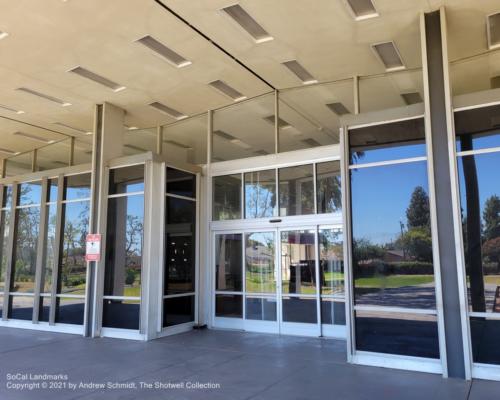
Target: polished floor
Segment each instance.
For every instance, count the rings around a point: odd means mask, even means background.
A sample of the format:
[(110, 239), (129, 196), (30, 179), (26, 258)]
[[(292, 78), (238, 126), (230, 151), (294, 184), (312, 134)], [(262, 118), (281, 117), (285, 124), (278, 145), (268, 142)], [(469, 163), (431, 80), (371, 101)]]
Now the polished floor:
[[(255, 399), (286, 400), (343, 399), (426, 400), (499, 399), (500, 382), (479, 381), (467, 382), (461, 380), (445, 379), (435, 375), (350, 365), (345, 362), (345, 343), (341, 341), (222, 331), (195, 331), (146, 343), (114, 339), (86, 339), (78, 336), (4, 328), (0, 328), (0, 399), (52, 399), (215, 399), (220, 400)], [(10, 389), (6, 386), (54, 382), (54, 388)], [(172, 388), (176, 384), (193, 385), (208, 384), (212, 389)], [(66, 374), (68, 377), (42, 377), (38, 379), (41, 374)], [(127, 384), (130, 389), (120, 388)], [(154, 388), (162, 384), (163, 388)]]

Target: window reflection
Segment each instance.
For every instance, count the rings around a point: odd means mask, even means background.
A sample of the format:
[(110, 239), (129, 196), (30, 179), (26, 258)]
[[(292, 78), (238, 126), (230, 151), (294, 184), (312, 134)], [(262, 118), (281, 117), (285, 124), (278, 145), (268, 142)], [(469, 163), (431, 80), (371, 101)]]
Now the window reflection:
[(351, 177), (353, 256), (353, 264), (355, 303), (382, 306), (394, 306), (427, 309), (435, 309), (435, 299), (431, 234), (426, 161), (351, 170)]
[(144, 195), (133, 195), (113, 198), (108, 199), (107, 239), (106, 244), (106, 265), (104, 294), (111, 296), (121, 296), (140, 297), (141, 291), (141, 281), (143, 238), (144, 210)]
[(19, 194), (18, 192), (19, 200), (18, 205), (23, 206), (37, 204), (41, 204), (41, 182), (34, 182), (32, 183), (23, 183), (19, 185)]
[(7, 265), (8, 241), (10, 229), (9, 230), (10, 225), (11, 211), (9, 210), (2, 210), (0, 217), (1, 222), (0, 227), (0, 292), (3, 292), (5, 287), (5, 276)]
[(465, 151), (482, 149), (500, 147), (500, 129), (498, 125), (498, 115), (500, 115), (500, 106), (496, 106), (479, 108), (455, 113), (455, 121), (456, 147), (457, 151)]
[(320, 262), (321, 293), (324, 295), (344, 295), (344, 272), (343, 249), (343, 236), (341, 230), (327, 229), (320, 229), (318, 233), (318, 238)]
[(257, 293), (270, 293), (274, 294), (276, 291), (275, 266), (275, 234), (272, 232), (265, 232), (263, 233), (251, 233), (246, 236), (245, 261), (246, 273), (245, 271), (246, 281), (246, 292)]
[(235, 175), (219, 176), (213, 178), (213, 214), (212, 216), (213, 220), (222, 220), (237, 219), (241, 218), (241, 192), (242, 188), (241, 175), (236, 173)]
[(144, 191), (144, 164), (109, 170), (109, 194), (118, 194), (140, 192)]
[(305, 165), (303, 166), (289, 167), (279, 169), (279, 196), (280, 216), (306, 215), (314, 213), (314, 206), (315, 200), (314, 198), (313, 165)]
[(33, 312), (34, 296), (12, 296), (11, 294), (9, 304), (9, 312), (8, 316), (10, 319), (23, 320), (31, 321), (33, 317)]
[(272, 321), (277, 321), (277, 310), (276, 299), (275, 297), (271, 298), (262, 297), (254, 296), (246, 296), (246, 319), (249, 320)]
[(330, 161), (332, 162), (319, 163), (316, 165), (317, 173), (317, 213), (333, 213), (341, 210), (341, 186), (340, 163), (339, 161)]
[(47, 206), (47, 229), (45, 233), (46, 237), (46, 246), (42, 268), (42, 291), (47, 293), (51, 291), (51, 287), (53, 270), (56, 260), (56, 234), (57, 212), (57, 204), (52, 204)]
[(289, 231), (281, 232), (281, 258), (282, 280), (282, 289), (283, 293), (298, 294), (316, 294), (316, 269), (315, 262), (316, 258), (315, 243), (315, 235), (314, 231), (302, 231)]
[(243, 310), (242, 295), (222, 294), (216, 294), (215, 305), (215, 317), (234, 318), (242, 318)]
[(64, 200), (68, 200), (85, 199), (90, 198), (91, 173), (83, 174), (68, 176), (64, 178), (64, 194), (63, 196)]
[(167, 193), (182, 196), (193, 198), (196, 198), (196, 175), (183, 171), (168, 167), (167, 168), (167, 180), (166, 189)]
[[(85, 295), (86, 279), (85, 242), (89, 224), (89, 201), (81, 201), (63, 204), (63, 214), (62, 218), (63, 224), (63, 229), (59, 270), (58, 293), (66, 293), (76, 295)], [(47, 263), (46, 266), (51, 264)]]
[(216, 290), (221, 291), (242, 291), (242, 234), (224, 234), (216, 236), (216, 246), (215, 250), (216, 262)]
[(274, 216), (276, 212), (276, 174), (275, 170), (268, 170), (264, 171), (258, 171), (247, 173), (245, 173), (245, 218), (261, 218)]

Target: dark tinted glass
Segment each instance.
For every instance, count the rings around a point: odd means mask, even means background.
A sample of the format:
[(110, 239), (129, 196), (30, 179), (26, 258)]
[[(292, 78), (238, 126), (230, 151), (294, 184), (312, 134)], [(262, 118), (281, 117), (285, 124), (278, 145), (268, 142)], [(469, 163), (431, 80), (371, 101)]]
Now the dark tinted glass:
[(5, 282), (5, 275), (7, 266), (8, 252), (8, 243), (10, 222), (11, 212), (10, 210), (2, 210), (0, 216), (1, 220), (0, 229), (0, 292), (4, 292)]
[(84, 317), (84, 310), (85, 300), (82, 298), (59, 298), (59, 296), (56, 300), (56, 315), (55, 319), (56, 323), (83, 325)]
[(241, 205), (242, 201), (241, 197), (242, 183), (240, 174), (235, 175), (219, 176), (213, 178), (213, 214), (212, 216), (213, 220), (220, 220), (237, 219), (241, 218)]
[(308, 165), (283, 168), (279, 169), (279, 208), (280, 206), (279, 216), (305, 215), (314, 213), (314, 188), (313, 165)]
[(50, 310), (51, 298), (49, 297), (40, 297), (39, 308), (39, 318), (38, 316), (39, 321), (48, 322), (49, 320)]
[(329, 298), (321, 298), (321, 320), (322, 324), (346, 325), (345, 302), (336, 300)]
[(462, 156), (457, 158), (459, 177), (465, 259), (469, 295), (468, 297), (470, 310), (476, 312), (500, 312), (500, 303), (496, 300), (500, 295), (496, 288), (500, 285), (500, 182), (498, 178), (498, 167), (500, 163), (500, 152), (467, 156)]
[(91, 194), (90, 195), (91, 175), (89, 172), (88, 174), (82, 174), (78, 175), (68, 176), (64, 178), (64, 200), (68, 200), (83, 199), (90, 198)]
[(293, 297), (283, 296), (282, 301), (282, 305), (283, 321), (286, 322), (311, 323), (317, 323), (317, 305), (316, 298), (310, 297)]
[(188, 200), (167, 197), (166, 230), (165, 244), (166, 248), (165, 271), (164, 294), (172, 294), (194, 292), (195, 288), (195, 245), (196, 231), (195, 227), (196, 217), (196, 203)]
[(18, 192), (19, 200), (18, 205), (23, 206), (33, 204), (41, 204), (41, 182), (31, 182), (29, 183), (23, 183), (18, 186)]
[(500, 106), (495, 106), (457, 112), (454, 114), (455, 120), (456, 143), (457, 151), (464, 151), (481, 149), (495, 147), (500, 147)]
[(86, 284), (86, 270), (87, 264), (85, 260), (86, 236), (88, 232), (89, 220), (89, 201), (79, 201), (64, 204), (62, 217), (63, 229), (62, 245), (60, 249), (61, 255), (59, 269), (59, 280), (57, 293), (64, 293), (76, 295), (84, 295)]
[(144, 164), (127, 167), (114, 169), (109, 170), (109, 194), (116, 194), (138, 192), (144, 191)]
[(333, 161), (329, 162), (321, 163), (316, 164), (317, 184), (317, 213), (331, 213), (340, 211), (342, 209), (341, 204), (341, 186), (340, 163), (339, 161)]
[(36, 258), (38, 242), (40, 215), (40, 208), (36, 206), (32, 207), (22, 208), (17, 210), (15, 244), (15, 252), (14, 257), (12, 291), (17, 292), (34, 293), (34, 287), (36, 264)]
[(104, 294), (112, 296), (122, 296), (139, 297), (141, 292), (141, 281), (143, 238), (144, 210), (144, 195), (133, 195), (108, 199), (106, 251), (106, 260)]
[(434, 279), (428, 191), (427, 186), (427, 168), (426, 161), (351, 170), (352, 205), (353, 267), (355, 300), (356, 304), (434, 309), (435, 305)]
[(23, 320), (27, 320), (31, 321), (33, 316), (33, 310), (34, 298), (31, 296), (10, 296), (10, 312), (8, 318), (11, 319)]
[(413, 119), (405, 121), (356, 129), (349, 131), (349, 138), (350, 164), (358, 164), (426, 156), (424, 119)]
[(167, 168), (167, 187), (166, 189), (167, 193), (177, 195), (193, 198), (196, 198), (196, 175), (183, 171), (168, 167)]
[(356, 349), (364, 351), (430, 358), (439, 359), (439, 346), (437, 321), (435, 316), (416, 315), (411, 319), (409, 314), (398, 317), (398, 313), (389, 313), (357, 311), (355, 317), (356, 341)]
[(242, 291), (242, 234), (224, 234), (216, 236), (216, 246), (215, 250), (216, 262), (216, 290), (221, 291)]
[(4, 185), (3, 197), (1, 206), (3, 207), (1, 208), (10, 208), (12, 205), (12, 186), (10, 185)]
[(168, 298), (163, 300), (163, 327), (171, 326), (194, 321), (195, 305), (194, 296), (184, 296), (182, 297)]
[(103, 321), (102, 323), (103, 327), (139, 330), (140, 302), (133, 300), (120, 300), (103, 299)]
[(247, 173), (244, 174), (245, 206), (245, 218), (258, 218), (271, 217), (276, 215), (276, 174), (275, 170), (266, 170)]
[(277, 321), (277, 309), (276, 298), (255, 297), (251, 296), (246, 296), (246, 319), (250, 320), (273, 321)]
[(215, 313), (216, 317), (233, 318), (242, 318), (243, 310), (242, 299), (242, 295), (218, 294), (216, 296), (216, 308)]
[(3, 295), (0, 295), (0, 318), (4, 317), (3, 316)]
[(47, 201), (48, 202), (53, 202), (57, 201), (58, 193), (58, 179), (53, 178), (55, 179), (49, 179), (48, 182)]
[(478, 317), (470, 317), (471, 338), (472, 346), (473, 362), (477, 363), (492, 364), (500, 365), (500, 346), (498, 346), (498, 339), (500, 336), (500, 320), (496, 320)]

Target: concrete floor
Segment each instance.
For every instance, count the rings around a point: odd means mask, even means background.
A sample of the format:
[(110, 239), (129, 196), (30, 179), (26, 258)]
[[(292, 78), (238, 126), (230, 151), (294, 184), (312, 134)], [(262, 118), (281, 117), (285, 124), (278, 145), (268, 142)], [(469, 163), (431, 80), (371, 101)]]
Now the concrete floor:
[[(500, 395), (500, 382), (447, 380), (435, 375), (350, 365), (345, 362), (345, 343), (340, 341), (221, 331), (195, 331), (146, 343), (114, 339), (86, 339), (78, 336), (4, 328), (0, 328), (0, 399), (52, 399), (215, 399), (220, 400), (255, 399), (302, 399), (307, 400), (342, 399), (427, 400), (498, 399)], [(35, 381), (33, 374), (67, 374), (67, 379), (53, 380), (61, 388), (24, 390), (7, 389), (7, 384), (52, 382), (47, 380)], [(220, 384), (220, 389), (154, 389), (154, 382), (171, 383), (193, 382)], [(68, 384), (91, 383), (134, 383), (138, 389), (69, 389)], [(28, 373), (28, 380), (8, 380), (8, 374)], [(140, 382), (153, 385), (153, 389), (139, 389)]]

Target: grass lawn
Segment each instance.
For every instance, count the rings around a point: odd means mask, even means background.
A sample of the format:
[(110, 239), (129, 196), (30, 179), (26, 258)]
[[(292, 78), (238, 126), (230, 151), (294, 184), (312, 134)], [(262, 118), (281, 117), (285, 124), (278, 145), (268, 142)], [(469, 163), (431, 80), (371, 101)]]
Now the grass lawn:
[(355, 280), (355, 286), (358, 288), (370, 288), (374, 287), (377, 288), (381, 287), (390, 288), (395, 288), (407, 286), (413, 286), (425, 284), (430, 283), (434, 281), (433, 275), (392, 275), (390, 276), (381, 276), (366, 278), (359, 278)]

